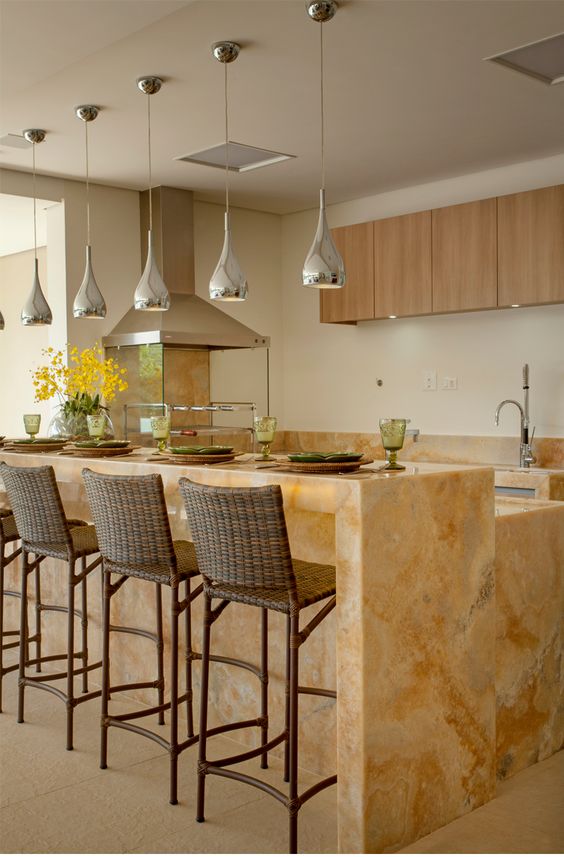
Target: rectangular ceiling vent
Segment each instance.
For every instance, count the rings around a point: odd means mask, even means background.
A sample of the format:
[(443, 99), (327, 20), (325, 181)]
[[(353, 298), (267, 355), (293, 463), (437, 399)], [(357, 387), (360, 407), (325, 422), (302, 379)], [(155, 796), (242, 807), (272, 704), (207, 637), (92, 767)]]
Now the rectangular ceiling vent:
[(14, 148), (25, 149), (29, 148), (33, 145), (27, 141), (22, 135), (12, 134), (14, 133), (9, 133), (4, 136), (0, 137), (0, 146), (5, 146)]
[(551, 85), (564, 82), (564, 32), (530, 44), (525, 45), (485, 59), (502, 65)]
[[(229, 170), (237, 172), (244, 172), (297, 157), (295, 156), (238, 143), (233, 141), (229, 141), (228, 150)], [(225, 169), (226, 165), (226, 144), (223, 143), (214, 147), (174, 158), (176, 160), (207, 166)]]

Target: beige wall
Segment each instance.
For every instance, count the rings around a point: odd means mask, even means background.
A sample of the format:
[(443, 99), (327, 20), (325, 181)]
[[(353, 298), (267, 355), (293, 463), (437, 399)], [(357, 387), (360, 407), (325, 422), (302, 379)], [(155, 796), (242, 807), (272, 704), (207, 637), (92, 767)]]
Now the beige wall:
[[(47, 327), (24, 328), (19, 320), (23, 303), (32, 285), (34, 266), (34, 255), (33, 250), (0, 257), (0, 305), (5, 321), (5, 328), (0, 334), (0, 435), (11, 437), (25, 437), (22, 418), (23, 413), (40, 413), (42, 417), (41, 434), (45, 433), (50, 417), (49, 403), (35, 403), (30, 369), (37, 367), (43, 362), (41, 351), (49, 345), (49, 331)], [(44, 247), (38, 247), (38, 253), (40, 282), (48, 299), (46, 252)]]
[[(317, 213), (313, 210), (282, 217), (244, 209), (232, 209), (233, 245), (249, 280), (250, 300), (241, 304), (223, 304), (221, 309), (271, 339), (270, 412), (279, 417), (282, 429), (376, 431), (380, 415), (407, 415), (423, 433), (517, 435), (517, 412), (504, 411), (499, 429), (492, 424), (495, 407), (502, 398), (521, 398), (521, 365), (528, 361), (531, 367), (531, 416), (538, 435), (564, 436), (564, 306), (543, 307), (361, 323), (357, 327), (319, 324), (318, 292), (301, 287), (301, 267), (314, 231)], [(57, 276), (62, 278), (66, 267), (67, 329), (64, 339), (86, 346), (109, 331), (128, 309), (141, 270), (137, 192), (94, 185), (92, 191), (92, 241), (95, 273), (108, 305), (108, 315), (104, 321), (74, 321), (71, 307), (81, 279), (84, 263), (84, 187), (83, 183), (38, 177), (38, 193), (42, 199), (64, 200), (66, 243), (64, 261), (59, 260)], [(335, 226), (558, 183), (564, 180), (564, 155), (381, 194), (329, 207), (330, 225)], [(266, 408), (266, 357), (264, 349), (253, 351), (229, 351), (212, 353), (212, 399), (256, 400), (260, 411)], [(195, 206), (196, 289), (200, 297), (207, 297), (208, 282), (220, 253), (223, 235), (223, 206), (196, 201)], [(423, 369), (436, 369), (439, 377), (457, 376), (458, 391), (422, 392)], [(2, 192), (30, 194), (31, 178), (28, 174), (1, 171)], [(10, 350), (9, 360), (29, 361), (22, 338)]]
[[(281, 218), (275, 215), (242, 209), (231, 209), (231, 224), (234, 250), (247, 277), (249, 288), (249, 300), (239, 303), (220, 303), (216, 306), (252, 329), (271, 338), (270, 369), (270, 412), (282, 421), (283, 417), (282, 391), (283, 387), (283, 318), (281, 278)], [(266, 348), (250, 350), (245, 349), (211, 353), (211, 394), (213, 400), (255, 401), (259, 411), (266, 412)], [(223, 242), (224, 207), (196, 201), (194, 211), (195, 233), (196, 292), (200, 297), (207, 298), (209, 281), (219, 258)]]
[[(315, 229), (317, 211), (306, 211), (282, 218), (282, 274), (284, 298), (284, 412), (286, 429), (377, 431), (380, 416), (406, 416), (423, 432), (444, 434), (517, 435), (519, 426), (516, 409), (504, 411), (499, 429), (494, 426), (494, 413), (497, 403), (506, 397), (521, 400), (521, 365), (528, 361), (531, 371), (531, 418), (539, 436), (564, 436), (564, 305), (432, 317), (365, 322), (356, 326), (320, 325), (317, 291), (301, 287), (301, 268)], [(330, 226), (338, 226), (564, 182), (564, 155), (551, 158), (500, 168), (331, 206), (328, 212)], [(439, 377), (457, 376), (458, 391), (422, 391), (423, 369), (436, 369)]]

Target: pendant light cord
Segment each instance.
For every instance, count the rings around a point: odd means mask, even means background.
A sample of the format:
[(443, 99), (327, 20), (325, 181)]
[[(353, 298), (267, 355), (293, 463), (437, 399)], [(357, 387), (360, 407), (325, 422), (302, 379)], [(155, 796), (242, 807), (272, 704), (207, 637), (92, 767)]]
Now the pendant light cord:
[(34, 229), (34, 257), (37, 262), (37, 246), (36, 213), (36, 169), (35, 152), (35, 148), (36, 144), (33, 142), (32, 150), (33, 156), (33, 207)]
[(150, 104), (150, 93), (147, 96), (147, 111), (148, 133), (148, 156), (149, 178), (149, 230), (152, 234), (153, 215), (152, 217), (152, 180), (151, 157), (151, 127)]
[(229, 147), (228, 124), (228, 88), (227, 67), (227, 63), (224, 63), (224, 91), (225, 113), (225, 129), (226, 151), (225, 155), (226, 159), (225, 181), (226, 195), (226, 213), (229, 214)]
[(321, 188), (325, 190), (325, 162), (324, 139), (324, 65), (323, 42), (323, 22), (321, 22), (320, 27), (320, 71), (321, 83), (320, 87), (321, 113)]
[(90, 203), (89, 180), (89, 161), (88, 138), (88, 120), (84, 122), (85, 129), (85, 149), (86, 171), (86, 204), (87, 226), (87, 245), (90, 246)]

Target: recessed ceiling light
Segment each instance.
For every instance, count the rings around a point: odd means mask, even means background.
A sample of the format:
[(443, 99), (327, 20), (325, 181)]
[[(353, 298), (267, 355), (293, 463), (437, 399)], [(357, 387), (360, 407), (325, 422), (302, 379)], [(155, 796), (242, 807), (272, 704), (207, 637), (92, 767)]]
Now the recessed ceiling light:
[(225, 169), (226, 165), (226, 154), (228, 154), (228, 166), (230, 171), (243, 172), (291, 159), (297, 156), (264, 149), (234, 142), (229, 140), (227, 153), (225, 143), (203, 150), (182, 156), (178, 156), (173, 159), (201, 165)]
[(517, 308), (521, 306), (518, 304), (512, 304), (511, 307), (513, 308)]
[(396, 319), (398, 317), (395, 315), (389, 315), (388, 318), (392, 319)]
[(564, 32), (490, 57), (484, 59), (500, 64), (551, 85), (564, 82)]

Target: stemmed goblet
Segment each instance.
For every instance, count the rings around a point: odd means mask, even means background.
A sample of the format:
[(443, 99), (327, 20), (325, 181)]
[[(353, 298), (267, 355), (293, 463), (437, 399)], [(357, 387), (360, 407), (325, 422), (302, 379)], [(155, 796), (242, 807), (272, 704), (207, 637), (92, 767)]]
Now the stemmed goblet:
[(262, 417), (255, 417), (254, 422), (254, 427), (256, 439), (261, 446), (261, 456), (255, 460), (270, 460), (270, 446), (274, 439), (277, 423), (277, 418), (269, 416)]
[(171, 427), (171, 420), (169, 415), (158, 415), (151, 417), (151, 426), (153, 438), (157, 441), (157, 447), (160, 453), (166, 449)]
[(24, 414), (23, 418), (25, 430), (30, 437), (30, 439), (32, 442), (39, 431), (41, 420), (41, 414)]
[(386, 465), (379, 469), (390, 471), (391, 470), (405, 470), (405, 467), (397, 462), (397, 452), (402, 448), (404, 441), (406, 426), (411, 420), (396, 418), (383, 418), (379, 420), (379, 424), (382, 441), (382, 445), (386, 453)]

